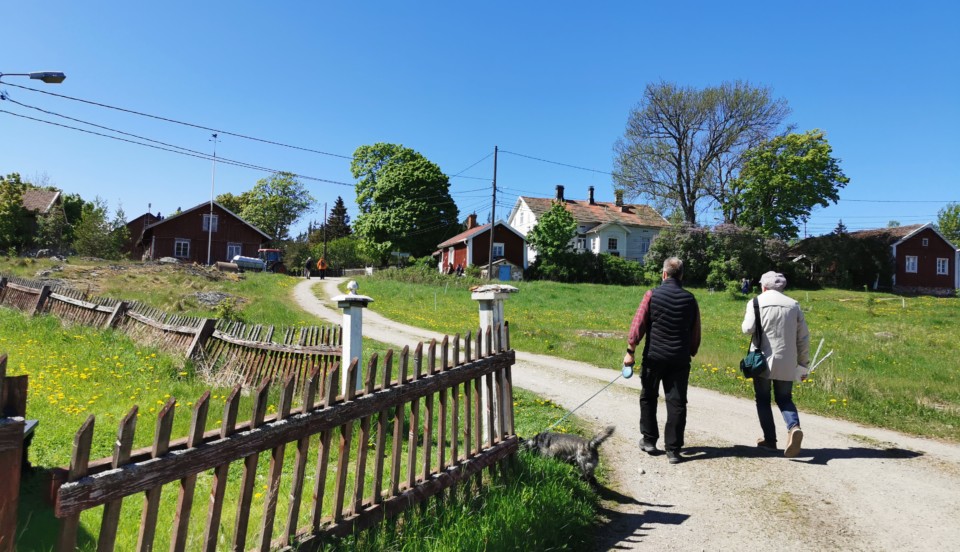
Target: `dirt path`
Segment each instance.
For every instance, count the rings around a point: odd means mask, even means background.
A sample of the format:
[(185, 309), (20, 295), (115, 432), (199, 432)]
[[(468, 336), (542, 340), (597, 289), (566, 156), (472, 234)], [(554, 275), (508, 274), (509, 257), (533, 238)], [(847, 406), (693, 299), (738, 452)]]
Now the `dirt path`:
[[(670, 466), (663, 456), (649, 456), (639, 451), (639, 382), (637, 378), (621, 379), (578, 411), (577, 415), (600, 426), (615, 423), (618, 432), (602, 447), (602, 460), (612, 487), (605, 495), (607, 521), (597, 550), (725, 550), (773, 548), (785, 550), (960, 550), (960, 446), (808, 414), (800, 411), (805, 434), (803, 453), (794, 460), (759, 452), (753, 444), (760, 433), (753, 402), (697, 388), (690, 388), (684, 464)], [(513, 383), (567, 407), (574, 408), (616, 376), (616, 372), (581, 363), (518, 351)], [(385, 343), (407, 345), (443, 335), (393, 322), (369, 310), (364, 313), (364, 335)], [(322, 285), (326, 298), (336, 294), (337, 279), (303, 281), (293, 289), (298, 302), (307, 312), (340, 324), (340, 312), (331, 302), (318, 300), (311, 288)], [(784, 431), (777, 421), (781, 443), (785, 442)], [(662, 400), (659, 418), (662, 426), (665, 415)]]

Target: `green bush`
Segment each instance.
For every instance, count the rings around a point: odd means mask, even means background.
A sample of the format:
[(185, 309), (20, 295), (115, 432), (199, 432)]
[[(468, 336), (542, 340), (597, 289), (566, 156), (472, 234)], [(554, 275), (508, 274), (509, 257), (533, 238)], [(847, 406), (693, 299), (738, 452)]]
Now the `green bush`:
[(599, 258), (600, 278), (596, 283), (600, 283), (618, 285), (644, 285), (647, 281), (644, 267), (641, 263), (606, 254), (600, 254)]

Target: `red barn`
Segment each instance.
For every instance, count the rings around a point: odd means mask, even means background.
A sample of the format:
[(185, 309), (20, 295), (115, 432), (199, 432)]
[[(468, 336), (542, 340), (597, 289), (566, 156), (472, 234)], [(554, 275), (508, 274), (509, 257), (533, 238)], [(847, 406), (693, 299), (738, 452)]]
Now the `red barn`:
[(153, 260), (163, 257), (173, 257), (185, 262), (207, 264), (209, 251), (209, 262), (229, 261), (236, 255), (256, 257), (258, 250), (272, 238), (218, 203), (213, 201), (213, 212), (211, 217), (210, 202), (205, 202), (178, 214), (165, 218), (156, 217), (148, 213), (137, 218), (127, 224), (132, 241), (127, 249), (136, 257)]
[(957, 272), (958, 257), (960, 257), (957, 247), (944, 237), (932, 224), (928, 223), (914, 230), (896, 242), (891, 247), (896, 266), (893, 283), (895, 291), (913, 293), (929, 293), (941, 295), (950, 294), (960, 287), (960, 277)]
[[(476, 214), (472, 214), (467, 217), (466, 230), (438, 245), (439, 261), (439, 271), (446, 272), (459, 266), (465, 267), (475, 265), (484, 266), (488, 264), (490, 253), (490, 224), (476, 226)], [(525, 238), (508, 224), (500, 221), (495, 225), (493, 255), (494, 261), (502, 259), (518, 267), (527, 268)]]

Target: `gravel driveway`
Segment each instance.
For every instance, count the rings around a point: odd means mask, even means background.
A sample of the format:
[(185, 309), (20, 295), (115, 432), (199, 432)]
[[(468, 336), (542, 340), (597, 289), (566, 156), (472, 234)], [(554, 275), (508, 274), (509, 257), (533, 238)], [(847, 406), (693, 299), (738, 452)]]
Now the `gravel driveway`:
[[(611, 488), (603, 492), (606, 520), (596, 550), (731, 550), (771, 548), (785, 550), (960, 550), (960, 446), (800, 412), (805, 435), (803, 453), (793, 460), (765, 453), (753, 446), (760, 433), (753, 402), (697, 388), (690, 388), (684, 463), (669, 466), (664, 456), (649, 456), (639, 451), (639, 380), (622, 378), (579, 410), (576, 415), (598, 426), (614, 424), (618, 430), (600, 451)], [(614, 378), (618, 372), (581, 363), (518, 351), (513, 384), (572, 409)], [(364, 313), (364, 336), (401, 347), (444, 336), (388, 320), (369, 310)], [(341, 313), (331, 302), (316, 298), (313, 287), (320, 285), (326, 298), (341, 293), (335, 288), (340, 279), (303, 281), (294, 288), (295, 299), (306, 312), (339, 324)], [(785, 443), (785, 432), (778, 422), (779, 441)], [(659, 416), (661, 427), (666, 415), (662, 401)]]

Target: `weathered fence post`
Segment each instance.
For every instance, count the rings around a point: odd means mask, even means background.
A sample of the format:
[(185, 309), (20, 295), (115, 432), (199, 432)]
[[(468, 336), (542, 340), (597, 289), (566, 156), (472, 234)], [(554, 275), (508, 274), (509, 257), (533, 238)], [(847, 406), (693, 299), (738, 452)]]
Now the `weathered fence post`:
[[(19, 417), (7, 418), (4, 413), (0, 410), (0, 482), (0, 548), (1, 552), (13, 552), (16, 548), (15, 542), (23, 441), (24, 437), (24, 419)], [(7, 355), (0, 355), (0, 397), (2, 397), (6, 371)]]
[(51, 287), (48, 285), (43, 285), (41, 289), (38, 298), (31, 315), (36, 315), (40, 313), (42, 309), (44, 304), (49, 297), (51, 293)]
[[(479, 316), (480, 328), (484, 333), (496, 331), (497, 335), (492, 341), (495, 346), (494, 354), (504, 347), (507, 342), (503, 303), (508, 298), (510, 293), (520, 291), (516, 287), (507, 285), (494, 284), (481, 286), (472, 292), (471, 298), (479, 303)], [(486, 387), (487, 379), (484, 377), (481, 395), (483, 403), (481, 407), (484, 412), (491, 411), (495, 413), (494, 428), (499, 426), (499, 413), (501, 409), (501, 403), (511, 399), (505, 395), (501, 397), (487, 392)], [(483, 432), (487, 435), (487, 417), (483, 418), (484, 423)], [(487, 397), (494, 397), (494, 404), (486, 404)], [(482, 356), (478, 346), (477, 357)], [(498, 435), (499, 439), (504, 436)]]
[(207, 339), (212, 335), (216, 327), (217, 319), (207, 318), (198, 330), (186, 354), (187, 358), (193, 358), (195, 353), (203, 348)]
[(117, 304), (104, 325), (104, 328), (112, 328), (116, 327), (122, 317), (123, 317), (127, 310), (129, 305), (127, 301), (119, 301)]
[[(350, 281), (347, 286), (349, 291), (347, 295), (339, 295), (332, 298), (343, 311), (343, 319), (341, 326), (343, 332), (341, 362), (342, 367), (350, 366), (351, 362), (356, 359), (358, 367), (352, 387), (355, 391), (361, 389), (363, 378), (361, 366), (362, 354), (362, 311), (373, 299), (367, 296), (356, 294), (359, 287), (355, 281)], [(345, 393), (348, 388), (348, 370), (341, 370), (341, 388)]]

